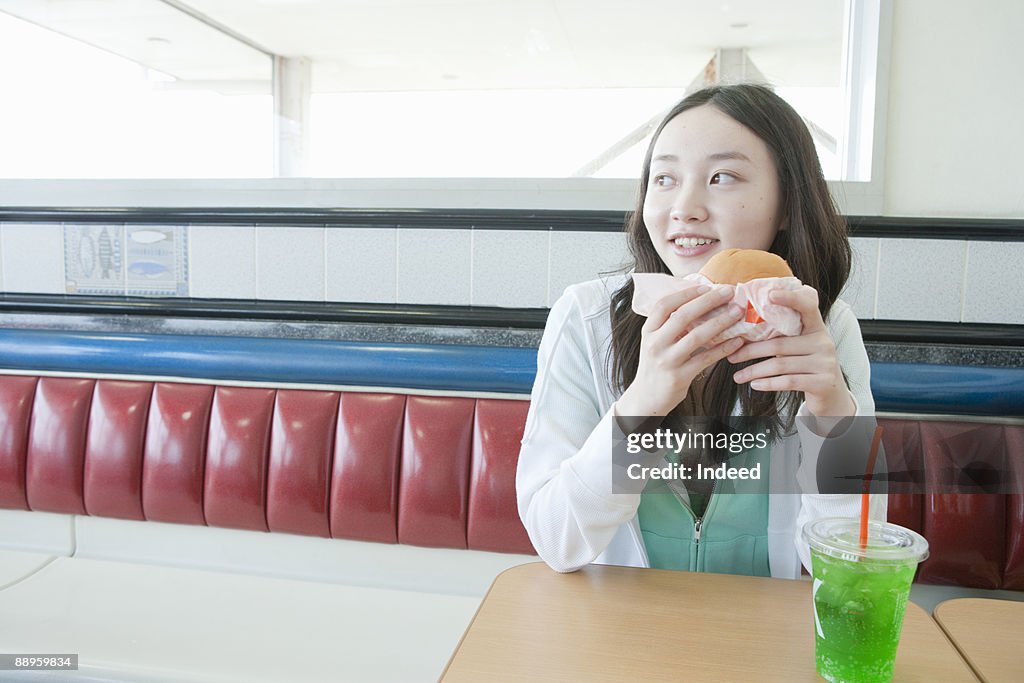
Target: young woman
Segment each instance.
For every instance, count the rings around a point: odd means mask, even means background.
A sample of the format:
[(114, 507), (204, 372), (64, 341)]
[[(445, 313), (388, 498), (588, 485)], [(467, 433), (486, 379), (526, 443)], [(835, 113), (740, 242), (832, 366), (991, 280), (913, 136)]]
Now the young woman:
[[(772, 291), (772, 301), (798, 311), (803, 324), (800, 335), (746, 343), (737, 338), (713, 346), (710, 341), (745, 314), (734, 306), (699, 323), (729, 300), (731, 289), (690, 286), (662, 299), (647, 319), (632, 312), (633, 281), (626, 275), (570, 286), (552, 308), (538, 354), (538, 369), (517, 472), (519, 513), (539, 555), (556, 571), (573, 571), (591, 562), (793, 577), (810, 561), (798, 532), (809, 518), (859, 515), (858, 494), (817, 494), (819, 454), (854, 430), (848, 417), (873, 415), (868, 362), (855, 315), (838, 297), (850, 270), (850, 250), (844, 221), (836, 212), (807, 129), (797, 113), (766, 86), (736, 85), (703, 89), (678, 102), (655, 132), (644, 162), (637, 205), (626, 227), (633, 262), (630, 270), (684, 276), (698, 271), (715, 253), (732, 248), (769, 250), (783, 257), (805, 286), (795, 291)], [(762, 464), (762, 480), (738, 492), (734, 486), (692, 481), (643, 490), (645, 482), (623, 484), (621, 470), (613, 486), (613, 445), (653, 426), (682, 426), (688, 417), (729, 419), (731, 415), (755, 418), (768, 427), (768, 446), (743, 453), (742, 465)], [(872, 496), (871, 518), (885, 519), (885, 496)], [(663, 463), (664, 451), (633, 456), (645, 464)]]

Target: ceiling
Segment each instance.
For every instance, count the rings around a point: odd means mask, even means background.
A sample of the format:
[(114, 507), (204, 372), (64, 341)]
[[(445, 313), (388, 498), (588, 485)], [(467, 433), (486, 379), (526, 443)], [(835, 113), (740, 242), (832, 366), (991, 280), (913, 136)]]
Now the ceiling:
[(751, 61), (777, 86), (838, 86), (841, 63), (844, 0), (734, 0), (702, 2), (693, 0), (638, 0), (634, 2), (606, 0), (0, 0), (1, 11), (171, 75), (184, 87), (205, 87), (225, 91), (270, 92), (270, 54), (311, 59), (313, 92), (661, 87), (686, 87), (719, 48), (747, 48)]

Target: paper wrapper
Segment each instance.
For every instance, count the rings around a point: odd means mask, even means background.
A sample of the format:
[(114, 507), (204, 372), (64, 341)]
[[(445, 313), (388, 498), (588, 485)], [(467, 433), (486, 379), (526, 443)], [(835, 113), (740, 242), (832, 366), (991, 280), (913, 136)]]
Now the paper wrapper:
[[(771, 303), (768, 298), (773, 289), (796, 290), (803, 285), (796, 277), (758, 278), (735, 286), (733, 299), (695, 321), (685, 332), (689, 332), (700, 323), (727, 312), (727, 306), (734, 304), (746, 310), (745, 318), (729, 327), (713, 339), (710, 344), (715, 345), (736, 337), (741, 337), (748, 341), (759, 341), (779, 336), (794, 336), (800, 334), (803, 327), (799, 313), (791, 308)], [(633, 273), (634, 293), (632, 303), (632, 310), (642, 316), (649, 316), (657, 302), (668, 295), (694, 285), (706, 285), (715, 289), (726, 285), (717, 285), (698, 272), (681, 278), (665, 274), (647, 273)]]

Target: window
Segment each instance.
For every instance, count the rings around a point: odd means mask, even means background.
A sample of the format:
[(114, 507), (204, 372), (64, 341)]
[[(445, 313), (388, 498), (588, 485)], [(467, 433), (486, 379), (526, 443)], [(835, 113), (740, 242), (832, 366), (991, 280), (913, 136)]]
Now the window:
[[(133, 23), (140, 31), (114, 36), (88, 34), (90, 39), (107, 42), (105, 50), (56, 32), (63, 27), (72, 32), (87, 21), (52, 16), (53, 31), (0, 12), (0, 86), (5, 94), (5, 106), (0, 109), (0, 178), (237, 178), (270, 177), (273, 173), (273, 134), (270, 58), (213, 32), (201, 32), (191, 25), (160, 30), (161, 35), (203, 36), (233, 59), (232, 71), (262, 77), (221, 84), (178, 79), (108, 50), (116, 49), (153, 64), (183, 62), (168, 39), (142, 31), (150, 23), (173, 23), (160, 16)], [(133, 21), (110, 22), (111, 31), (127, 31)], [(214, 75), (217, 61), (200, 70)], [(181, 12), (166, 7), (171, 17)], [(81, 28), (83, 38), (90, 29)]]
[[(422, 2), (347, 3), (291, 1), (193, 0), (188, 3), (112, 0), (88, 4), (0, 2), (0, 86), (22, 103), (0, 111), (4, 153), (0, 158), (0, 178), (273, 178), (284, 174), (325, 178), (636, 178), (651, 130), (665, 110), (712, 70), (724, 80), (762, 76), (805, 117), (814, 135), (827, 178), (879, 186), (878, 146), (883, 138), (876, 91), (884, 91), (885, 75), (877, 71), (879, 49), (885, 49), (884, 0), (731, 0), (727, 3), (554, 0), (534, 3)], [(308, 66), (297, 89), (280, 68), (274, 81), (275, 55), (301, 56)], [(302, 158), (287, 166), (280, 159), (289, 146), (302, 150)], [(125, 13), (117, 22), (98, 22), (94, 12)], [(296, 98), (285, 112), (279, 107), (286, 97)]]

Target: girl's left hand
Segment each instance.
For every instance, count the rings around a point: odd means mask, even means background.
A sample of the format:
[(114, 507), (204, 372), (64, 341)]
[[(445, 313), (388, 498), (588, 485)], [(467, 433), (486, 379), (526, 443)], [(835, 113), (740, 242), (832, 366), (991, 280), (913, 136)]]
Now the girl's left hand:
[(799, 391), (804, 393), (807, 408), (814, 417), (845, 417), (854, 415), (855, 404), (845, 382), (838, 362), (834, 343), (827, 330), (818, 308), (818, 292), (813, 288), (804, 284), (799, 290), (773, 290), (769, 296), (770, 302), (795, 309), (801, 316), (803, 328), (801, 335), (747, 343), (739, 350), (727, 357), (734, 364), (763, 357), (767, 360), (749, 366), (735, 373), (734, 380), (738, 383), (749, 383), (753, 389), (761, 391)]

